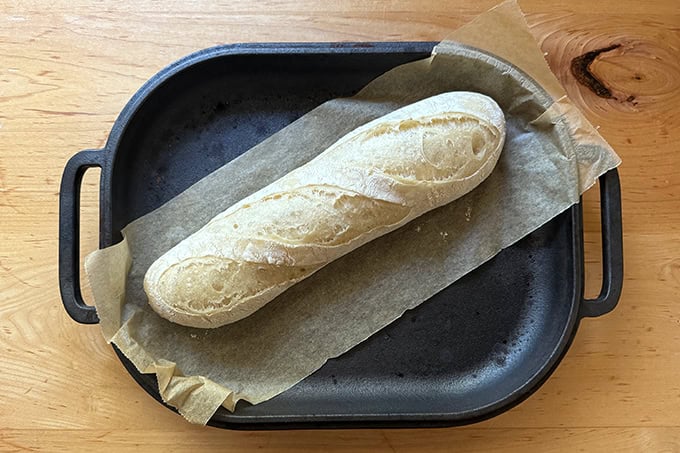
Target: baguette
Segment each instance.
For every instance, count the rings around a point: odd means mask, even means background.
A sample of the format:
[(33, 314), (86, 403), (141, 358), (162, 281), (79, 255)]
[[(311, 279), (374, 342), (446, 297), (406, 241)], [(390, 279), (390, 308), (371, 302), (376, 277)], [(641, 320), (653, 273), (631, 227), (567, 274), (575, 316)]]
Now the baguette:
[(145, 274), (144, 285), (151, 307), (161, 316), (173, 322), (191, 327), (214, 328), (239, 320), (253, 313), (297, 282), (311, 275), (333, 260), (380, 236), (396, 229), (426, 212), (455, 200), (473, 189), (491, 173), (498, 159), (505, 140), (505, 122), (503, 112), (490, 97), (470, 92), (451, 92), (421, 100), (361, 126), (343, 137), (314, 159), (220, 213), (201, 229), (178, 244), (153, 263)]

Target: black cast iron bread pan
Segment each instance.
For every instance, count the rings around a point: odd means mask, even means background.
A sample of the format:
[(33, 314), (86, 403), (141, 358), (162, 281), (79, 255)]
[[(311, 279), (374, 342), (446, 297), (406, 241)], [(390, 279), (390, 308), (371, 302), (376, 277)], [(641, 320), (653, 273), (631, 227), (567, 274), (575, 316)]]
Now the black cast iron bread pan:
[[(593, 300), (584, 299), (583, 226), (579, 203), (345, 354), (333, 360), (289, 390), (259, 406), (240, 403), (233, 414), (221, 407), (208, 423), (213, 426), (236, 429), (323, 428), (342, 427), (425, 427), (462, 425), (495, 416), (524, 400), (546, 380), (566, 353), (582, 318), (600, 316), (612, 310), (618, 302), (623, 276), (621, 208), (618, 173), (614, 169), (600, 178), (604, 280), (600, 296)], [(73, 319), (84, 324), (98, 323), (96, 309), (83, 303), (79, 285), (79, 189), (85, 169), (100, 166), (100, 248), (119, 242), (121, 230), (126, 224), (160, 206), (195, 182), (328, 99), (352, 95), (377, 76), (398, 65), (430, 56), (434, 42), (390, 42), (386, 43), (254, 44), (221, 46), (194, 53), (162, 70), (136, 93), (115, 122), (105, 149), (80, 151), (67, 163), (63, 174), (60, 197), (59, 278), (64, 307)], [(155, 375), (140, 374), (123, 355), (116, 351), (131, 376), (160, 403)], [(465, 300), (465, 304), (447, 303), (452, 300)]]

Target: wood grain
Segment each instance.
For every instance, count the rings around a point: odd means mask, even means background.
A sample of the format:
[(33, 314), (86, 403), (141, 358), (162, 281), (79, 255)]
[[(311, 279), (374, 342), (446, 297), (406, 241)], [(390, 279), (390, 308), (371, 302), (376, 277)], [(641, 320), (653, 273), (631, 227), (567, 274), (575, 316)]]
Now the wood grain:
[[(550, 64), (569, 94), (623, 158), (622, 178), (626, 277), (623, 296), (616, 311), (602, 318), (584, 320), (571, 350), (552, 378), (524, 404), (494, 419), (466, 428), (426, 430), (361, 430), (279, 432), (234, 432), (191, 426), (147, 396), (127, 374), (95, 326), (77, 325), (63, 312), (57, 280), (58, 192), (64, 162), (79, 149), (102, 147), (118, 113), (141, 84), (161, 68), (191, 51), (221, 43), (267, 41), (403, 40), (440, 40), (451, 30), (494, 5), (495, 1), (373, 0), (228, 2), (124, 1), (109, 4), (59, 0), (51, 2), (0, 0), (0, 199), (0, 353), (3, 375), (0, 394), (0, 451), (76, 451), (92, 449), (114, 451), (209, 449), (239, 451), (296, 451), (303, 449), (334, 451), (451, 451), (497, 450), (680, 451), (680, 152), (680, 12), (675, 1), (640, 2), (586, 1), (559, 2), (521, 1), (530, 25)], [(595, 190), (584, 195), (584, 205), (588, 294), (595, 295), (600, 285), (599, 202)], [(618, 98), (603, 99), (576, 81), (569, 69), (573, 57), (617, 43), (618, 49), (598, 55), (590, 69)], [(82, 255), (97, 247), (97, 173), (87, 172), (82, 193)]]

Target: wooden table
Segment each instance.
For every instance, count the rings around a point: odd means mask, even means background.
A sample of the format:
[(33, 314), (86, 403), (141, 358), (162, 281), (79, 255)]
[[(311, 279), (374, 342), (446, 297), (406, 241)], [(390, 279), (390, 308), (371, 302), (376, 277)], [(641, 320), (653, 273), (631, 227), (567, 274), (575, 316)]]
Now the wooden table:
[[(127, 374), (96, 326), (76, 325), (62, 309), (57, 280), (58, 194), (61, 171), (67, 159), (79, 149), (101, 147), (119, 111), (143, 82), (168, 63), (192, 51), (217, 44), (248, 41), (435, 40), (494, 5), (495, 1), (383, 0), (230, 1), (218, 6), (215, 1), (125, 1), (104, 3), (79, 1), (17, 2), (2, 0), (0, 10), (0, 331), (0, 451), (105, 449), (111, 451), (210, 448), (238, 451), (296, 451), (304, 447), (331, 452), (352, 449), (371, 451), (471, 450), (612, 451), (680, 451), (680, 148), (680, 10), (675, 0), (648, 2), (626, 1), (521, 2), (531, 28), (569, 94), (623, 158), (622, 179), (626, 279), (620, 305), (611, 315), (584, 321), (568, 355), (551, 379), (529, 400), (497, 418), (465, 428), (426, 430), (362, 430), (275, 432), (235, 432), (192, 426), (151, 399)], [(585, 196), (587, 294), (592, 296), (600, 289), (598, 196), (593, 190)], [(599, 55), (591, 68), (617, 98), (604, 99), (578, 83), (568, 69), (574, 56), (617, 43), (622, 47)], [(82, 198), (82, 255), (97, 247), (97, 170), (86, 174)]]

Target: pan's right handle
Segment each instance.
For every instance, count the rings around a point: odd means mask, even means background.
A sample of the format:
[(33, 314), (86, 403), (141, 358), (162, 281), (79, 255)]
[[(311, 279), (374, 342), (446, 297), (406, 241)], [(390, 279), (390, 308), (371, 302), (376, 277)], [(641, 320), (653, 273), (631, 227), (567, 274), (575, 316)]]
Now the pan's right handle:
[(67, 312), (73, 320), (85, 324), (94, 324), (99, 322), (95, 307), (86, 304), (83, 299), (80, 288), (80, 249), (79, 245), (80, 221), (80, 192), (83, 175), (89, 167), (103, 167), (105, 153), (101, 150), (85, 150), (76, 154), (67, 162), (62, 176), (59, 199), (60, 204), (59, 213), (59, 282), (62, 301)]
[(619, 175), (617, 170), (613, 169), (601, 176), (599, 180), (600, 188), (601, 214), (603, 281), (601, 291), (596, 299), (584, 299), (581, 308), (581, 317), (595, 317), (603, 315), (613, 310), (619, 301), (623, 284), (623, 247), (622, 226), (621, 195)]

